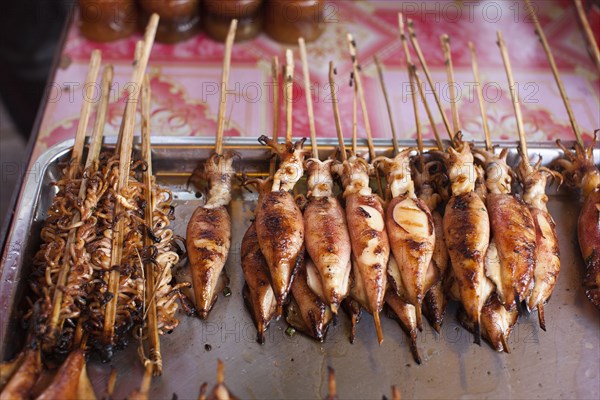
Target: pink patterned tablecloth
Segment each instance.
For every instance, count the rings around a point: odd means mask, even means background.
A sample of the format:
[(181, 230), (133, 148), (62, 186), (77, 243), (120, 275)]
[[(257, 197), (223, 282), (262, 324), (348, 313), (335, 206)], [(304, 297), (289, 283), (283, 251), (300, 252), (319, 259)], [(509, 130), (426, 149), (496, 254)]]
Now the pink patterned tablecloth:
[[(496, 30), (503, 30), (511, 59), (524, 114), (527, 137), (532, 141), (549, 141), (557, 138), (572, 139), (573, 135), (546, 58), (521, 1), (339, 1), (326, 3), (326, 31), (318, 41), (307, 46), (318, 137), (334, 137), (335, 133), (327, 80), (328, 62), (333, 59), (337, 63), (340, 107), (345, 136), (351, 133), (352, 90), (348, 85), (351, 64), (345, 41), (345, 33), (352, 32), (357, 42), (370, 118), (374, 137), (392, 137), (372, 56), (378, 55), (385, 67), (384, 76), (390, 93), (396, 128), (400, 138), (415, 138), (416, 133), (404, 56), (398, 36), (397, 13), (402, 10), (407, 17), (414, 19), (418, 37), (450, 118), (450, 105), (439, 37), (443, 32), (450, 35), (460, 98), (458, 103), (463, 131), (467, 138), (482, 139), (481, 121), (475, 95), (467, 42), (472, 40), (477, 48), (493, 141), (517, 139), (512, 106), (501, 58), (496, 42)], [(178, 45), (155, 44), (149, 63), (153, 97), (151, 126), (153, 135), (180, 136), (214, 136), (223, 50), (223, 46), (201, 34)], [(102, 49), (103, 63), (115, 64), (115, 85), (108, 116), (107, 135), (117, 134), (124, 106), (125, 86), (131, 73), (131, 60), (137, 36), (107, 44), (95, 43), (80, 37), (76, 19), (70, 28), (62, 53), (60, 65), (48, 90), (48, 98), (32, 160), (53, 144), (74, 136), (83, 95), (82, 86), (91, 50)], [(580, 126), (589, 140), (593, 130), (600, 127), (600, 78), (588, 54), (571, 0), (543, 0), (535, 3), (540, 19), (553, 50)], [(234, 45), (229, 88), (235, 92), (229, 96), (227, 136), (255, 137), (263, 133), (271, 134), (270, 57), (277, 54), (283, 59), (285, 48), (262, 33), (257, 39)], [(298, 48), (294, 47), (296, 66), (294, 93), (294, 136), (308, 136), (308, 124)], [(427, 139), (432, 137), (432, 131), (423, 109), (421, 115)], [(434, 109), (435, 118), (441, 132), (445, 133), (440, 114)], [(359, 136), (365, 135), (359, 111)], [(280, 130), (284, 128), (284, 116), (281, 112)], [(428, 99), (433, 105), (433, 96), (428, 88)]]

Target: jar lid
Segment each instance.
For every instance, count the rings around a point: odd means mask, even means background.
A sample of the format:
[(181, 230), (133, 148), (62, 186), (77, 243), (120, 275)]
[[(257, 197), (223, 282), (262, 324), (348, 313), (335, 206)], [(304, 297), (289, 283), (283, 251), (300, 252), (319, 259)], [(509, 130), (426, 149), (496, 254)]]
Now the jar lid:
[(199, 0), (140, 0), (140, 4), (143, 10), (149, 14), (153, 13), (157, 13), (162, 19), (167, 20), (177, 19), (194, 15), (198, 15), (199, 11)]
[(205, 11), (218, 16), (232, 18), (245, 18), (254, 15), (259, 9), (262, 3), (262, 0), (204, 0)]
[(309, 18), (320, 19), (324, 10), (325, 2), (324, 0), (267, 0), (265, 3), (267, 9), (267, 13), (272, 13), (279, 14), (278, 17), (288, 20), (292, 23), (300, 19), (307, 19)]

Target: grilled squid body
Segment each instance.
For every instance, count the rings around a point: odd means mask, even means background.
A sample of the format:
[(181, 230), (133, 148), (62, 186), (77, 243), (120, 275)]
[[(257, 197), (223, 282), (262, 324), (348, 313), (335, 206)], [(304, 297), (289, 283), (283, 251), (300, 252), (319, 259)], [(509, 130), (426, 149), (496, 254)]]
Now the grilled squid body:
[(298, 257), (304, 245), (304, 226), (302, 214), (290, 192), (303, 174), (304, 152), (302, 148), (304, 139), (294, 144), (289, 143), (279, 144), (262, 135), (258, 142), (267, 144), (278, 155), (281, 161), (279, 169), (275, 174), (271, 191), (265, 194), (259, 202), (256, 212), (256, 229), (260, 248), (269, 268), (271, 281), (277, 302), (280, 307), (286, 301), (292, 281)]
[(187, 229), (187, 247), (191, 268), (196, 305), (199, 316), (204, 319), (208, 314), (217, 298), (218, 293), (217, 289), (229, 252), (231, 240), (231, 220), (226, 207), (231, 199), (231, 177), (235, 174), (232, 166), (234, 154), (230, 152), (220, 156), (213, 154), (205, 164), (205, 176), (209, 183), (209, 190), (207, 203), (203, 206), (197, 208), (189, 221)]
[(530, 311), (538, 310), (540, 327), (545, 330), (544, 306), (550, 298), (560, 271), (560, 256), (555, 223), (547, 208), (548, 197), (545, 193), (546, 184), (548, 176), (556, 178), (558, 174), (540, 166), (541, 156), (537, 164), (531, 166), (525, 156), (521, 154), (522, 160), (517, 170), (519, 179), (524, 189), (523, 199), (528, 205), (534, 221), (536, 233), (535, 268), (533, 278), (533, 288), (525, 303)]
[[(11, 366), (11, 375), (0, 392), (0, 399), (31, 399), (32, 391), (42, 371), (41, 356), (39, 349), (28, 349), (19, 358), (15, 360), (15, 364)], [(4, 375), (2, 378), (6, 378)]]
[(444, 236), (451, 262), (453, 273), (458, 284), (460, 300), (468, 317), (473, 323), (477, 341), (480, 325), (481, 310), (486, 299), (483, 292), (486, 279), (485, 275), (484, 260), (489, 243), (490, 230), (489, 217), (486, 207), (481, 197), (474, 192), (475, 186), (475, 175), (474, 160), (468, 144), (458, 141), (457, 150), (448, 148), (449, 162), (449, 177), (451, 182), (452, 196), (446, 206), (445, 213), (443, 218)]
[(354, 271), (354, 279), (363, 286), (365, 297), (364, 306), (374, 317), (378, 332), (379, 341), (383, 340), (380, 329), (379, 314), (383, 306), (385, 292), (387, 285), (387, 267), (390, 251), (388, 236), (385, 228), (383, 207), (378, 197), (373, 194), (369, 186), (368, 165), (364, 159), (353, 156), (336, 169), (342, 177), (346, 202), (346, 214), (351, 243), (352, 251), (356, 261), (356, 267)]
[(257, 328), (257, 339), (260, 344), (264, 343), (264, 334), (270, 322), (276, 313), (277, 307), (275, 296), (270, 283), (268, 266), (259, 246), (255, 223), (253, 222), (246, 232), (242, 240), (241, 249), (241, 263), (246, 283), (243, 293), (245, 301), (250, 310)]
[(564, 150), (565, 157), (555, 161), (558, 170), (561, 174), (567, 186), (580, 189), (584, 201), (580, 213), (578, 221), (578, 237), (581, 253), (585, 263), (586, 271), (583, 283), (587, 296), (591, 303), (600, 309), (600, 171), (594, 163), (594, 156), (593, 152), (596, 147), (597, 139), (597, 131), (588, 149), (579, 144), (575, 144), (575, 152), (564, 147), (558, 139), (556, 144)]
[(423, 312), (430, 322), (433, 328), (439, 333), (441, 329), (447, 303), (444, 286), (448, 264), (448, 254), (444, 238), (443, 219), (437, 208), (442, 201), (442, 196), (447, 197), (444, 188), (446, 183), (441, 170), (441, 163), (436, 160), (428, 160), (422, 155), (414, 164), (414, 170), (415, 184), (419, 198), (424, 202), (431, 213), (435, 232), (435, 239), (434, 250), (427, 273), (425, 283), (426, 294), (423, 303)]
[[(373, 162), (379, 165), (387, 177), (388, 186), (393, 198), (387, 206), (385, 223), (393, 255), (399, 268), (406, 299), (411, 304), (416, 307), (417, 324), (421, 327), (421, 307), (427, 288), (425, 286), (427, 274), (433, 254), (435, 243), (435, 234), (433, 218), (430, 211), (425, 202), (416, 196), (413, 182), (411, 178), (410, 153), (414, 150), (409, 148), (402, 151), (393, 159), (379, 157)], [(396, 281), (397, 286), (401, 285)]]
[(303, 258), (299, 264), (298, 270), (291, 286), (292, 300), (287, 309), (286, 319), (293, 327), (319, 341), (324, 341), (327, 328), (333, 317), (331, 309), (313, 289), (309, 285), (309, 269), (313, 270), (312, 274), (316, 274), (316, 268), (309, 258)]
[(517, 300), (522, 301), (528, 298), (531, 292), (536, 258), (536, 233), (534, 221), (528, 206), (522, 201), (511, 194), (511, 179), (506, 161), (507, 149), (505, 149), (497, 156), (492, 152), (477, 150), (478, 155), (484, 159), (486, 170), (486, 185), (488, 192), (486, 201), (491, 223), (493, 245), (496, 247), (499, 258), (498, 270), (486, 270), (487, 276), (495, 283), (499, 300), (508, 310), (516, 306)]
[[(322, 290), (322, 297), (330, 306), (333, 312), (336, 313), (340, 303), (347, 296), (349, 289), (349, 278), (351, 267), (351, 245), (344, 211), (339, 201), (333, 195), (333, 179), (330, 171), (332, 160), (322, 162), (315, 158), (307, 160), (308, 180), (308, 202), (304, 210), (305, 243), (308, 254), (317, 269)], [(311, 285), (314, 291), (316, 285)]]
[[(391, 312), (393, 318), (397, 319), (403, 330), (409, 338), (410, 344), (410, 349), (414, 359), (417, 364), (421, 364), (421, 359), (418, 351), (417, 342), (417, 332), (418, 328), (417, 319), (416, 307), (402, 299), (407, 297), (404, 289), (401, 285), (399, 295), (397, 290), (390, 285), (385, 295), (385, 301)], [(388, 269), (398, 269), (395, 258), (391, 255), (389, 259)]]
[(81, 349), (77, 349), (71, 352), (59, 369), (51, 384), (37, 398), (38, 400), (69, 399), (96, 399), (95, 395), (87, 374), (84, 351)]
[(587, 269), (583, 284), (589, 299), (596, 307), (600, 308), (600, 186), (587, 195), (579, 217), (578, 226), (578, 235), (581, 252), (585, 262)]

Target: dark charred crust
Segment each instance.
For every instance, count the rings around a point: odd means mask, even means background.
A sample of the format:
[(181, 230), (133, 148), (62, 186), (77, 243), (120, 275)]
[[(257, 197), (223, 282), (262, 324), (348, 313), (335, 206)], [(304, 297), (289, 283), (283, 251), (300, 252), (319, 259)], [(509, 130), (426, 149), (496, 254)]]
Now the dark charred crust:
[(371, 215), (362, 207), (357, 207), (356, 210), (358, 216), (360, 217), (367, 218), (371, 218)]
[(414, 251), (419, 251), (419, 252), (426, 249), (427, 248), (427, 244), (425, 242), (421, 241), (417, 241), (410, 238), (406, 240), (406, 242), (409, 248)]
[(452, 204), (452, 208), (456, 210), (460, 210), (463, 211), (468, 209), (469, 207), (469, 202), (466, 196), (464, 195), (460, 195), (462, 196), (455, 196)]

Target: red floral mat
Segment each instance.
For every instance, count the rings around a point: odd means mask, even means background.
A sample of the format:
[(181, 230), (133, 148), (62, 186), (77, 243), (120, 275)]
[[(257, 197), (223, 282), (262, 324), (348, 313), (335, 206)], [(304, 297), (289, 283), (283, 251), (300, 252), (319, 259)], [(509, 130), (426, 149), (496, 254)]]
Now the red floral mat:
[[(443, 33), (450, 34), (459, 95), (459, 106), (462, 129), (467, 139), (482, 139), (481, 121), (475, 94), (467, 42), (472, 40), (477, 48), (493, 141), (517, 139), (515, 120), (505, 75), (496, 41), (496, 31), (502, 30), (507, 44), (524, 113), (527, 136), (532, 141), (546, 141), (558, 138), (572, 139), (573, 135), (549, 66), (521, 1), (438, 1), (434, 2), (339, 1), (327, 3), (326, 10), (327, 29), (317, 42), (307, 44), (318, 137), (334, 137), (335, 133), (327, 78), (328, 62), (333, 59), (337, 65), (338, 95), (345, 137), (351, 135), (352, 91), (348, 84), (351, 65), (345, 38), (347, 32), (353, 33), (357, 43), (370, 120), (375, 137), (391, 137), (388, 119), (373, 60), (377, 54), (385, 66), (384, 75), (392, 104), (395, 125), (400, 138), (415, 138), (415, 125), (404, 57), (398, 36), (397, 13), (401, 11), (414, 20), (418, 37), (450, 118), (450, 105), (439, 37)], [(155, 44), (149, 66), (153, 93), (151, 126), (153, 135), (190, 136), (214, 136), (223, 50), (223, 45), (200, 35), (177, 45)], [(82, 87), (91, 49), (102, 49), (103, 63), (115, 64), (115, 85), (108, 116), (107, 134), (117, 134), (124, 106), (124, 88), (131, 73), (131, 60), (137, 36), (107, 44), (92, 42), (80, 37), (75, 19), (69, 31), (62, 53), (62, 59), (51, 86), (33, 158), (54, 144), (74, 136), (83, 94)], [(536, 2), (539, 17), (555, 55), (578, 121), (587, 138), (600, 126), (600, 82), (597, 71), (587, 53), (584, 39), (572, 2), (568, 0), (545, 0)], [(262, 133), (271, 134), (270, 58), (277, 53), (282, 61), (285, 48), (263, 34), (254, 40), (234, 45), (229, 88), (236, 92), (229, 97), (227, 114), (229, 122), (225, 135), (256, 137)], [(295, 46), (296, 68), (294, 95), (294, 136), (308, 136), (308, 124), (299, 56)], [(421, 120), (427, 137), (433, 137), (429, 122), (421, 109)], [(439, 131), (445, 133), (441, 117), (434, 106), (434, 112)], [(359, 136), (365, 135), (359, 110)], [(283, 132), (285, 115), (282, 111), (280, 125)], [(433, 105), (433, 94), (427, 89), (429, 102)]]

